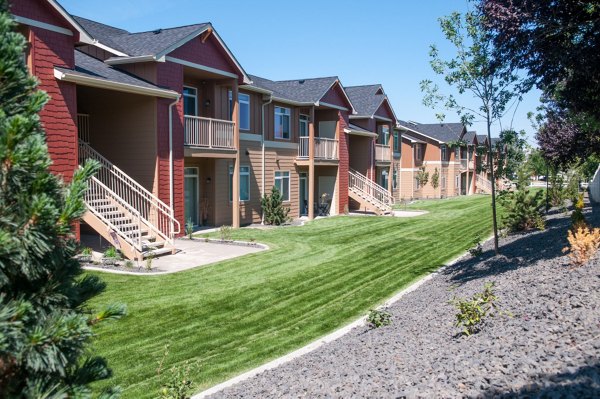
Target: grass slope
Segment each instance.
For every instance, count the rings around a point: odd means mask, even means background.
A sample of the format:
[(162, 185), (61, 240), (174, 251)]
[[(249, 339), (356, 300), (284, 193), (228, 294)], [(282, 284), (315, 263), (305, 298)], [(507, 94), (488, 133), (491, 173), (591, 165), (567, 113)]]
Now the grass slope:
[(107, 359), (114, 372), (113, 378), (95, 387), (99, 389), (109, 385), (119, 385), (125, 389), (124, 398), (154, 398), (160, 383), (155, 371), (166, 344), (171, 346), (165, 369), (189, 360), (193, 367), (192, 378), (198, 391), (300, 347), (355, 319), (420, 277), (436, 269), (471, 246), (475, 236), (486, 237), (491, 230), (490, 196), (478, 196), (438, 201), (423, 201), (410, 206), (431, 212), (417, 218), (339, 217), (319, 220), (302, 227), (291, 227), (265, 231), (245, 229), (233, 232), (236, 239), (253, 239), (270, 244), (271, 250), (206, 267), (165, 276), (147, 277), (101, 274), (108, 288), (92, 305), (119, 302), (128, 304), (129, 315), (120, 321), (100, 326), (94, 350)]

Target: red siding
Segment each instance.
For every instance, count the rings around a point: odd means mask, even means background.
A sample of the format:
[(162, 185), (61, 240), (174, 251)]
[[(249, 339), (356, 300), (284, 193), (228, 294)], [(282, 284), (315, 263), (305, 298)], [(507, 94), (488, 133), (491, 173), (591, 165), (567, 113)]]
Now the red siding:
[(346, 108), (351, 109), (351, 104), (347, 101), (339, 82), (331, 87), (320, 100), (326, 103), (335, 105)]
[(339, 213), (344, 212), (347, 206), (349, 207), (348, 187), (349, 171), (349, 157), (348, 138), (348, 134), (344, 132), (344, 129), (348, 128), (348, 113), (341, 111), (338, 113), (339, 139), (339, 193), (338, 197), (339, 199)]
[(71, 30), (75, 36), (78, 36), (78, 32), (71, 25), (63, 16), (45, 1), (33, 0), (9, 0), (11, 13), (23, 17)]
[(182, 46), (173, 51), (168, 55), (184, 60), (239, 75), (241, 75), (241, 73), (229, 57), (216, 38), (212, 34), (203, 44), (200, 37), (191, 40)]
[[(184, 217), (184, 181), (183, 177), (184, 157), (184, 132), (183, 109), (183, 102), (181, 99), (173, 109), (173, 156), (174, 208), (175, 216), (181, 225), (182, 231), (185, 224)], [(167, 204), (170, 204), (169, 169), (169, 105), (174, 100), (164, 99), (157, 99), (157, 135), (158, 197)], [(183, 89), (183, 67), (178, 64), (167, 62), (158, 64), (157, 69), (157, 84), (181, 93)]]
[(387, 118), (393, 120), (395, 120), (394, 115), (392, 111), (388, 102), (384, 101), (380, 106), (375, 113), (375, 115)]

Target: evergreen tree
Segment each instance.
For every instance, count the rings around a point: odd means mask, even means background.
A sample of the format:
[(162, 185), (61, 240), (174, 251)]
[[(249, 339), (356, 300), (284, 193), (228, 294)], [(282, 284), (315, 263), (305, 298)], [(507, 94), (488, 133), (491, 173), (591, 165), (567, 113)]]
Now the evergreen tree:
[[(83, 398), (91, 396), (88, 383), (110, 376), (110, 372), (104, 360), (90, 354), (87, 345), (93, 335), (92, 327), (101, 321), (118, 317), (124, 313), (124, 306), (114, 305), (94, 314), (85, 302), (105, 288), (97, 278), (82, 275), (81, 266), (74, 258), (78, 245), (73, 236), (73, 224), (85, 211), (82, 196), (86, 187), (86, 181), (97, 168), (97, 164), (89, 164), (77, 171), (68, 186), (49, 172), (50, 159), (38, 114), (49, 97), (37, 89), (37, 80), (29, 75), (23, 59), (25, 40), (16, 30), (6, 0), (0, 0), (0, 396), (13, 398), (64, 397)], [(101, 394), (104, 398), (113, 396), (117, 393), (114, 389)]]
[(271, 195), (267, 195), (265, 194), (261, 200), (261, 204), (264, 217), (264, 223), (272, 225), (281, 225), (289, 220), (288, 213), (291, 210), (283, 205), (283, 196), (277, 187), (273, 185)]

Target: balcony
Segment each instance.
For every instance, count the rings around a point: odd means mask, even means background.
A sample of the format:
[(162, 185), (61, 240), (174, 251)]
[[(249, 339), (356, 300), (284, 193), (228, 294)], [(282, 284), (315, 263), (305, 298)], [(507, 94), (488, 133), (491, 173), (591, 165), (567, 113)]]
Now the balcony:
[(186, 146), (203, 148), (207, 149), (228, 150), (235, 150), (234, 137), (235, 123), (231, 121), (200, 117), (185, 115), (185, 130), (184, 145)]
[(377, 144), (375, 144), (375, 158), (376, 162), (387, 162), (387, 163), (391, 162), (391, 149), (389, 145)]
[(467, 168), (471, 170), (475, 168), (474, 162), (472, 159), (468, 159), (464, 158), (462, 159), (460, 159), (460, 167), (462, 170), (466, 170)]
[[(338, 160), (338, 140), (334, 139), (315, 137), (314, 140), (314, 156), (315, 160), (324, 160), (328, 161), (333, 160)], [(299, 137), (298, 155), (298, 159), (309, 159), (310, 137)]]

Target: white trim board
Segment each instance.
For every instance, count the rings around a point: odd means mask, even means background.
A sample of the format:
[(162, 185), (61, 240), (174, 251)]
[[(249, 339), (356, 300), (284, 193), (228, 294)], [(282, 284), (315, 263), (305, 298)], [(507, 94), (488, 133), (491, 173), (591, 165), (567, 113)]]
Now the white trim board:
[(206, 66), (195, 63), (166, 55), (165, 60), (196, 69), (205, 71), (232, 78), (238, 78), (238, 75), (229, 72)]
[(43, 29), (62, 34), (69, 36), (74, 36), (74, 34), (71, 30), (61, 27), (43, 22), (16, 15), (14, 16), (15, 21), (20, 23), (26, 25), (37, 27)]

